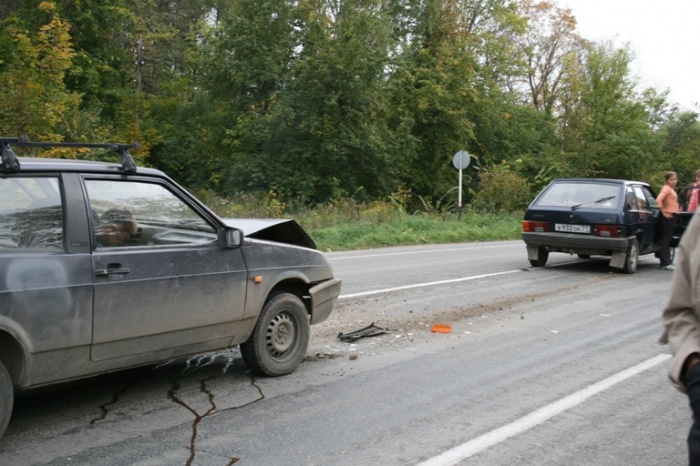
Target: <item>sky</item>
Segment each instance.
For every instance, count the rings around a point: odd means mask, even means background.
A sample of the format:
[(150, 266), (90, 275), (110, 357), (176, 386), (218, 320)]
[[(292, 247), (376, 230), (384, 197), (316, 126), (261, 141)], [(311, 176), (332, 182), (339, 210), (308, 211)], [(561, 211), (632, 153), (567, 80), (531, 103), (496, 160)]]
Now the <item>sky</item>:
[(700, 0), (569, 0), (552, 0), (561, 7), (569, 7), (577, 21), (577, 28), (581, 36), (592, 41), (611, 40), (617, 48), (628, 44), (636, 57), (630, 71), (641, 80), (639, 90), (652, 86), (660, 91), (670, 90), (668, 101), (688, 110), (700, 110)]

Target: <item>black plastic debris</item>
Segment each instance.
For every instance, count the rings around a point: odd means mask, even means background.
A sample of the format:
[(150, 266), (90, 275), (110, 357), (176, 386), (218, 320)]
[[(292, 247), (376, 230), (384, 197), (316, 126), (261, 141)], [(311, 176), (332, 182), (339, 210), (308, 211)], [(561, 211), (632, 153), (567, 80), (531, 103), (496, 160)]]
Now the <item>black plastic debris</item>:
[(360, 338), (374, 336), (388, 333), (390, 329), (378, 327), (373, 323), (368, 326), (358, 330), (348, 333), (338, 333), (338, 339), (343, 342), (349, 342), (354, 341)]

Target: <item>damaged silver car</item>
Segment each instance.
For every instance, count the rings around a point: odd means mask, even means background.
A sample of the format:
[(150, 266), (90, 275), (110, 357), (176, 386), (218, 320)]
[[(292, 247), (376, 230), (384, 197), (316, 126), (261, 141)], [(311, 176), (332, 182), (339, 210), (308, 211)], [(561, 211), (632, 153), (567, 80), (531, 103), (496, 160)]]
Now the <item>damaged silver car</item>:
[[(135, 166), (126, 145), (33, 143), (21, 138), (0, 138), (3, 159), (0, 168), (0, 191), (3, 201), (0, 211), (0, 435), (4, 432), (11, 414), (14, 394), (17, 390), (57, 383), (239, 345), (245, 365), (258, 374), (276, 376), (292, 373), (303, 360), (309, 343), (310, 326), (328, 318), (340, 292), (341, 282), (307, 233), (294, 220), (264, 220), (222, 219), (160, 171)], [(36, 151), (46, 146), (85, 147), (92, 149), (112, 149), (121, 154), (121, 163), (110, 163), (17, 157), (12, 147), (31, 147)]]

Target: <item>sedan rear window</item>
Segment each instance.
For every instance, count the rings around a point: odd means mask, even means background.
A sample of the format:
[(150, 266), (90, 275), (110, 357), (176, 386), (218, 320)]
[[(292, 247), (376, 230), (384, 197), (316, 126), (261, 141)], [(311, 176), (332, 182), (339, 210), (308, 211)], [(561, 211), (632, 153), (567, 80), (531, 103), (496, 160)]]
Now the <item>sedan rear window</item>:
[(61, 196), (58, 179), (54, 177), (10, 177), (0, 179), (0, 195), (4, 201), (0, 212), (0, 249), (6, 249), (63, 248), (63, 216)]
[(571, 182), (553, 183), (547, 190), (536, 202), (536, 206), (551, 207), (589, 208), (612, 209), (617, 209), (622, 197), (620, 194), (620, 185), (601, 183)]

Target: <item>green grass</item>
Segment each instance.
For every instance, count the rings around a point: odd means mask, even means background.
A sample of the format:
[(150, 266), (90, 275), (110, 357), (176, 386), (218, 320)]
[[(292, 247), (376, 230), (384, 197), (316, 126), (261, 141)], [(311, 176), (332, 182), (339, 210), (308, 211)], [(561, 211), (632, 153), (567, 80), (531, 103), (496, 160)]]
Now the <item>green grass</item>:
[(522, 214), (505, 214), (501, 215), (472, 213), (462, 216), (461, 220), (426, 216), (409, 216), (381, 224), (366, 222), (343, 223), (335, 226), (311, 230), (307, 230), (316, 243), (318, 248), (323, 251), (334, 251), (405, 245), (435, 244), (520, 239)]
[(297, 221), (309, 234), (317, 244), (318, 249), (325, 252), (405, 245), (436, 244), (520, 239), (523, 212), (505, 213), (478, 213), (467, 208), (460, 216), (453, 212), (423, 212), (411, 214), (405, 212), (402, 207), (392, 202), (359, 203), (351, 199), (339, 200), (311, 208), (300, 203), (280, 201), (272, 195), (259, 197), (243, 194), (227, 200), (208, 192), (199, 192), (198, 197), (213, 210), (222, 217), (255, 218), (291, 218)]

